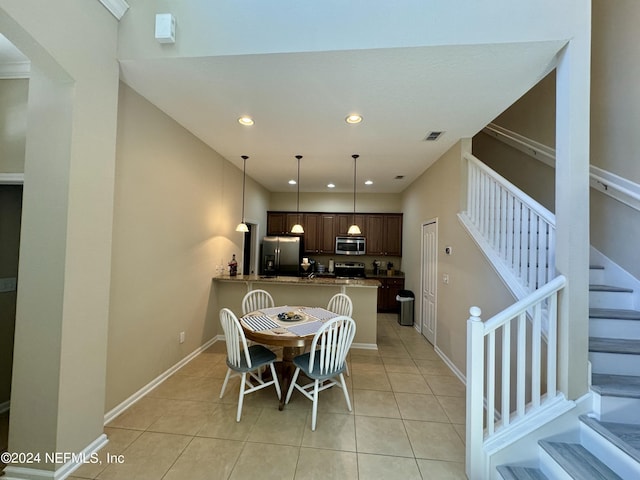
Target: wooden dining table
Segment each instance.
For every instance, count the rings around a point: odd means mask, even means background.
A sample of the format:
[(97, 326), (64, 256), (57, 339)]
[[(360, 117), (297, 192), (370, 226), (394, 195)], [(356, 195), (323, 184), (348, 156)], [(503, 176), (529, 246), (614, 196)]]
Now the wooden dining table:
[(304, 347), (311, 344), (315, 334), (325, 321), (338, 315), (321, 307), (289, 306), (285, 305), (263, 309), (248, 313), (240, 318), (241, 325), (247, 338), (257, 343), (283, 348), (282, 360), (277, 362), (282, 392), (279, 404), (279, 410), (283, 410), (287, 391), (290, 385), (295, 369), (293, 359), (304, 351)]

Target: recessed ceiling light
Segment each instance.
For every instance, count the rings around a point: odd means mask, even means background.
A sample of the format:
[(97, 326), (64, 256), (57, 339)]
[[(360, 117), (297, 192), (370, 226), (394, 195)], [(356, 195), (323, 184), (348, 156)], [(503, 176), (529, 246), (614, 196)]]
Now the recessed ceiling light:
[(351, 124), (358, 124), (358, 123), (362, 122), (363, 118), (361, 115), (357, 114), (349, 114), (345, 119), (346, 123)]
[(366, 180), (365, 183), (365, 185), (372, 185), (373, 183), (373, 181), (371, 180)]
[(246, 115), (238, 118), (238, 121), (241, 125), (248, 126), (254, 125), (254, 121), (250, 116), (246, 116)]
[(297, 180), (291, 179), (287, 182), (291, 185), (296, 185), (297, 182), (295, 181)]
[(331, 188), (335, 188), (335, 184), (331, 183), (330, 183), (326, 185), (328, 186), (326, 187)]

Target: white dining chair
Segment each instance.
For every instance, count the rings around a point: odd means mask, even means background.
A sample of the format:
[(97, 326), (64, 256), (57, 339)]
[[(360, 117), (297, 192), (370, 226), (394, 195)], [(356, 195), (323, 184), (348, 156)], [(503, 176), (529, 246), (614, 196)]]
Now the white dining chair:
[[(331, 298), (328, 303), (327, 310), (334, 313), (348, 317), (352, 317), (353, 309), (353, 304), (349, 296), (342, 293), (338, 293)], [(347, 363), (345, 369), (345, 373), (350, 376), (349, 368)]]
[[(244, 333), (238, 319), (230, 309), (224, 307), (220, 312), (220, 320), (224, 332), (227, 350), (227, 362), (228, 369), (220, 393), (220, 398), (223, 397), (230, 376), (240, 376), (240, 388), (236, 421), (240, 422), (244, 397), (245, 395), (274, 384), (279, 400), (281, 396), (281, 391), (274, 365), (276, 354), (262, 345), (256, 344), (248, 347)], [(271, 368), (272, 380), (265, 381), (259, 376), (253, 373), (267, 365)], [(252, 378), (256, 383), (252, 383)]]
[[(293, 362), (296, 368), (284, 403), (289, 402), (294, 389), (299, 390), (302, 394), (313, 402), (312, 411), (312, 432), (316, 427), (318, 398), (319, 392), (339, 384), (342, 388), (349, 412), (352, 408), (343, 374), (346, 364), (345, 360), (355, 335), (356, 325), (352, 318), (344, 316), (338, 316), (326, 322), (314, 336), (310, 351), (294, 358)], [(312, 382), (305, 385), (299, 385), (297, 381), (301, 370)]]
[(242, 301), (242, 311), (244, 315), (254, 311), (272, 307), (275, 305), (274, 300), (270, 293), (264, 290), (257, 289), (249, 292), (245, 295)]

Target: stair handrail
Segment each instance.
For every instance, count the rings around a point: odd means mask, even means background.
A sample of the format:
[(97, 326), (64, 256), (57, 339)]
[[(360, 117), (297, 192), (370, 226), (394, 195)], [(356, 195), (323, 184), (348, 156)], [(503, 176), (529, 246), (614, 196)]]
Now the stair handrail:
[(462, 155), (467, 165), (467, 187), (465, 209), (459, 216), (462, 222), (517, 298), (522, 298), (548, 282), (556, 276), (555, 265), (555, 215), (535, 200), (482, 162), (470, 153), (466, 152)]
[[(485, 321), (481, 320), (481, 309), (476, 306), (470, 307), (470, 317), (467, 322), (466, 469), (468, 478), (489, 478), (486, 448), (488, 443), (509, 430), (519, 426), (533, 415), (551, 406), (563, 394), (557, 390), (557, 347), (558, 295), (567, 283), (566, 277), (560, 275), (519, 301)], [(501, 336), (501, 362), (497, 363), (496, 332)], [(548, 329), (544, 339), (542, 329), (542, 310), (546, 311)], [(527, 315), (531, 317), (531, 339), (527, 339)], [(514, 387), (511, 381), (511, 366), (514, 362), (516, 366)], [(542, 352), (545, 339), (547, 347), (546, 366), (543, 362)], [(512, 337), (512, 324), (515, 325), (515, 341)], [(527, 358), (527, 347), (530, 341), (530, 358)], [(532, 377), (528, 386), (526, 380), (527, 373)], [(500, 384), (495, 383), (499, 369)], [(527, 359), (530, 363), (527, 370)]]

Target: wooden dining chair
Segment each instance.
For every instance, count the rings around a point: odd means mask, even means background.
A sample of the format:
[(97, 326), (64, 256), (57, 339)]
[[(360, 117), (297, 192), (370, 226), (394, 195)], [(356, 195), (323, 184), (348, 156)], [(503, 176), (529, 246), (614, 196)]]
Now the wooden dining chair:
[[(331, 298), (328, 303), (327, 310), (334, 313), (348, 317), (352, 317), (353, 308), (353, 304), (349, 296), (342, 293), (338, 293)], [(346, 364), (345, 371), (346, 375), (350, 376), (348, 364)]]
[(274, 307), (274, 300), (270, 293), (264, 290), (258, 289), (249, 292), (245, 295), (242, 301), (242, 308), (243, 316), (253, 311), (259, 310), (266, 308)]
[[(281, 391), (274, 365), (276, 354), (262, 345), (256, 344), (248, 346), (244, 333), (238, 319), (230, 309), (224, 307), (220, 312), (220, 319), (225, 337), (227, 352), (227, 362), (228, 369), (220, 393), (220, 398), (223, 397), (229, 378), (236, 375), (241, 377), (236, 421), (240, 422), (244, 397), (245, 395), (274, 384), (279, 400), (281, 396)], [(253, 373), (267, 365), (271, 368), (272, 380), (264, 381), (260, 376)], [(252, 378), (256, 383), (252, 383)]]
[[(289, 402), (294, 389), (299, 390), (302, 394), (313, 402), (312, 409), (312, 431), (316, 428), (318, 398), (319, 392), (339, 384), (342, 388), (349, 412), (352, 408), (343, 374), (346, 364), (345, 360), (355, 335), (356, 325), (352, 318), (344, 316), (338, 316), (326, 322), (314, 336), (310, 351), (294, 358), (293, 362), (296, 368), (284, 403)], [(297, 381), (301, 370), (312, 382), (305, 385), (299, 385)]]

